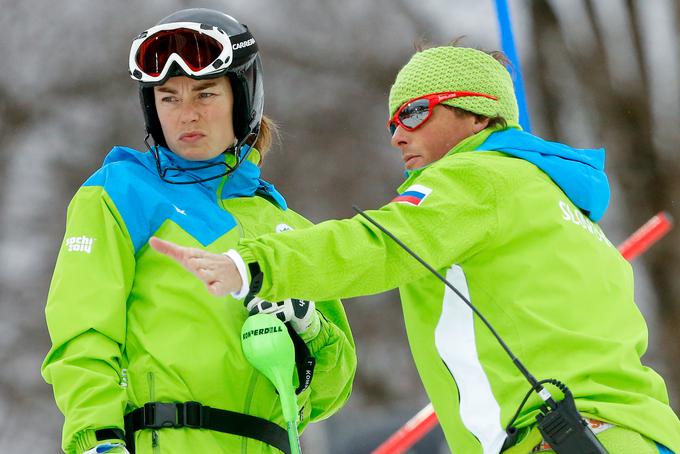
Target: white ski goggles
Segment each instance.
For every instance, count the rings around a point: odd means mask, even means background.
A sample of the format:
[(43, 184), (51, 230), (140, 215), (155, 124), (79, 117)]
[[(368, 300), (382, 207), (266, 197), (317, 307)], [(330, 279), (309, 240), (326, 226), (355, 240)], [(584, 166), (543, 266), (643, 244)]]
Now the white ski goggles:
[[(177, 64), (186, 75), (196, 77), (205, 76), (222, 71), (232, 63), (233, 54), (232, 43), (227, 33), (217, 27), (190, 22), (175, 22), (152, 27), (139, 35), (132, 43), (129, 59), (129, 71), (132, 78), (143, 83), (157, 83), (162, 81), (166, 78), (173, 62)], [(254, 38), (238, 43), (239, 49), (254, 44)]]

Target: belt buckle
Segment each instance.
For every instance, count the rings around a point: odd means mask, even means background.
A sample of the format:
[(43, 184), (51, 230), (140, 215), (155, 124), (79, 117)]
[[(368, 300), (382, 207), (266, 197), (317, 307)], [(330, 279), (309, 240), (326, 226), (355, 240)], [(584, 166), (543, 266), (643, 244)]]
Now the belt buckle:
[(189, 401), (184, 403), (181, 410), (183, 422), (185, 427), (194, 428), (201, 428), (203, 421), (203, 415), (202, 410), (203, 406), (198, 402), (193, 401)]
[(144, 403), (144, 426), (147, 428), (157, 429), (165, 427), (182, 427), (177, 420), (177, 407), (175, 403), (152, 402), (152, 403)]

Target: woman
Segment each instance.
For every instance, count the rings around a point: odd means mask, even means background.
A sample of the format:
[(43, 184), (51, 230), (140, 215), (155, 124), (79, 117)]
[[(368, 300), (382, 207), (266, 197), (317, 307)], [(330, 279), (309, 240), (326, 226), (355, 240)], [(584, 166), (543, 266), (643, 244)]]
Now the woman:
[[(133, 40), (130, 56), (130, 75), (138, 82), (147, 131), (155, 143), (147, 154), (123, 147), (114, 147), (98, 170), (80, 188), (69, 206), (65, 239), (58, 258), (48, 298), (46, 317), (53, 345), (43, 364), (43, 376), (54, 388), (56, 403), (65, 416), (62, 447), (66, 453), (101, 452), (226, 452), (268, 453), (288, 450), (279, 400), (273, 385), (247, 363), (240, 346), (240, 329), (249, 312), (232, 297), (217, 298), (173, 261), (149, 248), (146, 242), (153, 235), (186, 245), (219, 252), (236, 246), (238, 239), (310, 226), (309, 222), (286, 207), (286, 202), (272, 185), (260, 179), (259, 163), (271, 144), (274, 125), (263, 114), (262, 70), (255, 40), (246, 27), (224, 13), (205, 9), (187, 9), (172, 14)], [(255, 299), (248, 304), (250, 312), (270, 311), (289, 322), (303, 360), (306, 352), (317, 362), (311, 384), (302, 380), (299, 389), (300, 429), (337, 411), (349, 396), (356, 360), (353, 341), (340, 301), (309, 302), (292, 300), (271, 304)]]

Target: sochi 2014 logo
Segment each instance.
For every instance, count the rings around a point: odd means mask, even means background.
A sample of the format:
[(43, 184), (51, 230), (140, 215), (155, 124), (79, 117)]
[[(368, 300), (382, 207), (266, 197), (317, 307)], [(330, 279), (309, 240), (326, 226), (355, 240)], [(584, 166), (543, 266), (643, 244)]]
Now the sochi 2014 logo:
[(84, 252), (90, 254), (92, 250), (94, 239), (86, 236), (80, 236), (76, 237), (70, 237), (65, 240), (65, 244), (68, 252)]

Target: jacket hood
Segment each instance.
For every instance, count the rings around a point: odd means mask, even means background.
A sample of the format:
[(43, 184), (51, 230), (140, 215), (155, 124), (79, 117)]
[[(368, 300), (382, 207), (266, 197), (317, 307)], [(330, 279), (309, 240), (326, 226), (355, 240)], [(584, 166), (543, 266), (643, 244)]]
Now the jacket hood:
[(531, 134), (517, 129), (507, 129), (491, 133), (485, 141), (478, 147), (477, 151), (498, 151), (531, 162), (548, 175), (563, 191), (576, 206), (582, 210), (592, 221), (596, 222), (600, 220), (609, 204), (610, 190), (608, 179), (604, 171), (605, 153), (604, 148), (594, 149), (577, 149), (561, 143), (547, 141)]

